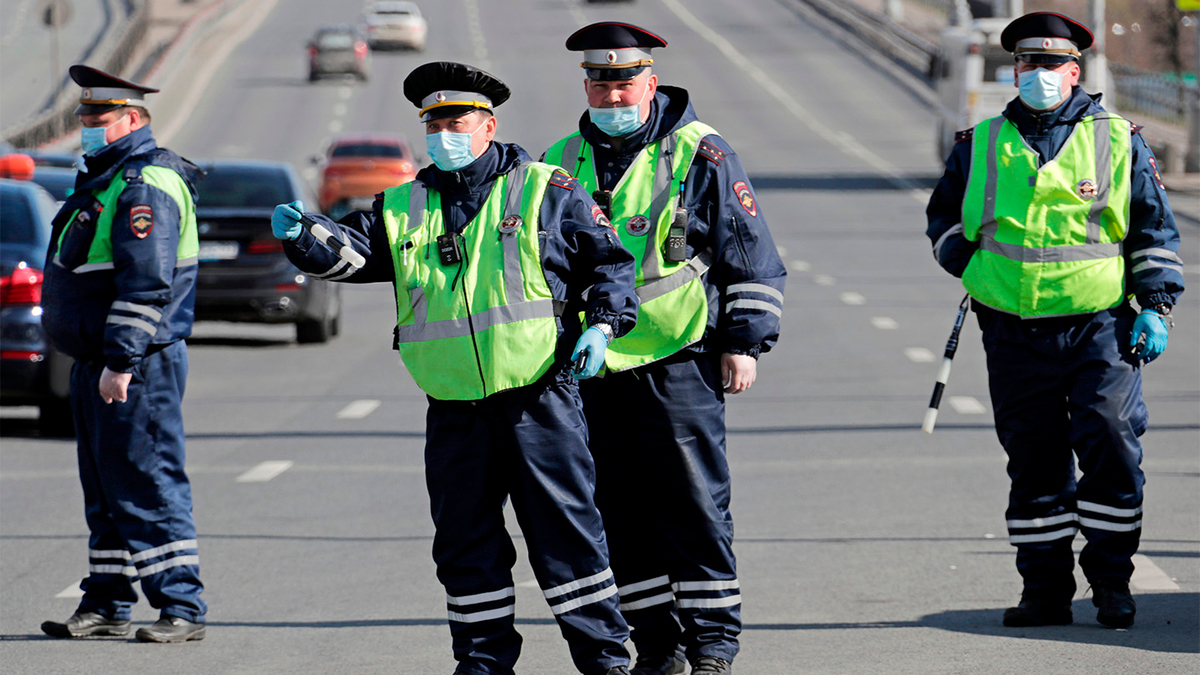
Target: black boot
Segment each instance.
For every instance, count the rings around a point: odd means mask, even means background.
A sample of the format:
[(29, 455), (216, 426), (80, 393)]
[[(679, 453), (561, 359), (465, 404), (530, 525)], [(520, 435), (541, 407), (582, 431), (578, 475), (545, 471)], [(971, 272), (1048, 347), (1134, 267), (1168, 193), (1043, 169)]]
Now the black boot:
[(109, 619), (98, 613), (78, 611), (64, 622), (47, 621), (42, 623), (41, 628), (47, 635), (57, 638), (76, 638), (90, 636), (123, 636), (128, 635), (131, 629), (131, 623), (128, 619), (124, 620)]
[(1058, 625), (1070, 625), (1073, 621), (1070, 598), (1063, 599), (1056, 597), (1050, 597), (1043, 593), (1035, 593), (1027, 590), (1022, 593), (1022, 599), (1016, 607), (1009, 608), (1004, 612), (1003, 625), (1009, 627), (1028, 627)]
[(1115, 628), (1127, 628), (1133, 625), (1136, 611), (1136, 606), (1127, 583), (1109, 583), (1104, 585), (1093, 586), (1093, 605), (1098, 608), (1097, 617), (1098, 622), (1104, 625)]
[(634, 667), (629, 675), (680, 675), (684, 672), (686, 665), (684, 661), (676, 658), (673, 654), (659, 657), (643, 656), (639, 654)]
[(725, 675), (732, 672), (731, 665), (728, 661), (720, 658), (709, 656), (698, 656), (692, 663), (691, 675)]
[(139, 628), (135, 635), (137, 640), (142, 642), (173, 643), (204, 639), (206, 632), (204, 623), (194, 623), (179, 617), (171, 616), (166, 616), (161, 618), (149, 627)]

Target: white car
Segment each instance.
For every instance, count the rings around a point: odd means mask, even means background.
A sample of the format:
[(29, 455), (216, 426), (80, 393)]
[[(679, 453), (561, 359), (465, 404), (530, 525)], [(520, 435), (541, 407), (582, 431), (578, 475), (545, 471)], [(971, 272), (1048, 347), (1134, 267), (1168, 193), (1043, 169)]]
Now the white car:
[(402, 47), (418, 51), (424, 50), (427, 33), (427, 24), (416, 4), (412, 2), (389, 0), (371, 3), (365, 15), (365, 24), (368, 41), (372, 49)]

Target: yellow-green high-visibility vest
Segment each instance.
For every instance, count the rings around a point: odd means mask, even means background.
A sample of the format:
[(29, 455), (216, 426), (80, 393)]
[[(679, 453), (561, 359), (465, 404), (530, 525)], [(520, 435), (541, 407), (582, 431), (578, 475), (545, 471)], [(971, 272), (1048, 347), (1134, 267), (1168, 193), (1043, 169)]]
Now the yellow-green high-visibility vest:
[[(634, 256), (637, 264), (636, 291), (639, 298), (638, 321), (630, 332), (612, 343), (606, 352), (605, 365), (612, 371), (628, 370), (669, 356), (703, 338), (708, 318), (708, 304), (702, 277), (712, 263), (706, 252), (683, 262), (670, 262), (665, 259), (664, 248), (680, 197), (680, 192), (701, 140), (717, 132), (699, 121), (694, 121), (642, 149), (617, 184), (611, 195), (611, 221), (621, 241)], [(592, 148), (577, 131), (554, 145), (546, 152), (545, 161), (565, 167), (591, 193), (599, 188)]]
[(962, 276), (964, 286), (974, 299), (989, 307), (1026, 318), (1092, 313), (1113, 307), (1126, 300), (1122, 243), (1126, 235), (1130, 209), (1131, 123), (1115, 115), (1104, 113), (1081, 118), (1058, 154), (1039, 168), (1038, 157), (1011, 122), (1001, 116), (986, 120), (975, 128), (969, 178), (962, 209), (964, 237), (981, 243)]
[[(198, 264), (199, 245), (194, 203), (187, 183), (175, 170), (163, 166), (147, 165), (140, 168), (140, 181), (162, 190), (176, 202), (180, 216), (180, 235), (177, 247), (176, 268)], [(94, 195), (104, 208), (96, 221), (95, 231), (85, 263), (76, 267), (72, 271), (77, 274), (114, 268), (111, 231), (119, 197), (130, 181), (139, 179), (139, 174), (118, 170), (106, 188)], [(61, 245), (69, 230), (75, 223), (76, 211), (61, 232), (56, 250), (61, 250)], [(58, 261), (58, 252), (54, 257)]]
[(418, 386), (433, 398), (444, 400), (477, 400), (501, 391), (534, 383), (553, 365), (558, 330), (553, 297), (542, 266), (539, 239), (539, 217), (548, 182), (556, 167), (531, 161), (497, 178), (482, 208), (463, 230), (459, 240), (462, 264), (443, 265), (439, 257), (437, 237), (446, 233), (439, 193), (416, 180), (384, 191), (382, 211), (395, 269), (397, 305), (397, 343), (403, 361)]

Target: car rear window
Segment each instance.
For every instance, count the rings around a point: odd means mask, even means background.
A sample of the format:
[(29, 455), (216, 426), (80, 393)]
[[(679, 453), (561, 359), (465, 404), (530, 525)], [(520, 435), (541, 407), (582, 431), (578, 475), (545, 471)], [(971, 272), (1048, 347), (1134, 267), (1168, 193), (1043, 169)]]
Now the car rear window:
[(36, 230), (30, 205), (26, 198), (16, 190), (6, 188), (0, 194), (0, 241), (7, 243), (20, 243), (25, 244), (36, 243)]
[(352, 49), (355, 41), (354, 36), (346, 33), (325, 33), (317, 37), (317, 45), (323, 49)]
[(273, 207), (279, 204), (291, 202), (295, 199), (286, 172), (272, 168), (224, 167), (206, 167), (207, 176), (198, 183), (199, 198), (197, 205), (203, 207)]
[(400, 158), (404, 156), (400, 146), (385, 144), (351, 143), (336, 145), (330, 153), (332, 157), (385, 157)]

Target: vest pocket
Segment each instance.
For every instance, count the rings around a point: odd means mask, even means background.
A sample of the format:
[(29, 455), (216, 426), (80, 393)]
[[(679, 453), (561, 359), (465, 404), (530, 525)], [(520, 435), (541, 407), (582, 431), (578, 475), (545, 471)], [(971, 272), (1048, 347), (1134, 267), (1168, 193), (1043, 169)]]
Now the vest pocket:
[(55, 261), (59, 266), (72, 271), (79, 267), (87, 262), (89, 252), (96, 233), (96, 223), (102, 210), (102, 206), (99, 201), (93, 201), (92, 205), (79, 211), (69, 225), (62, 237)]

